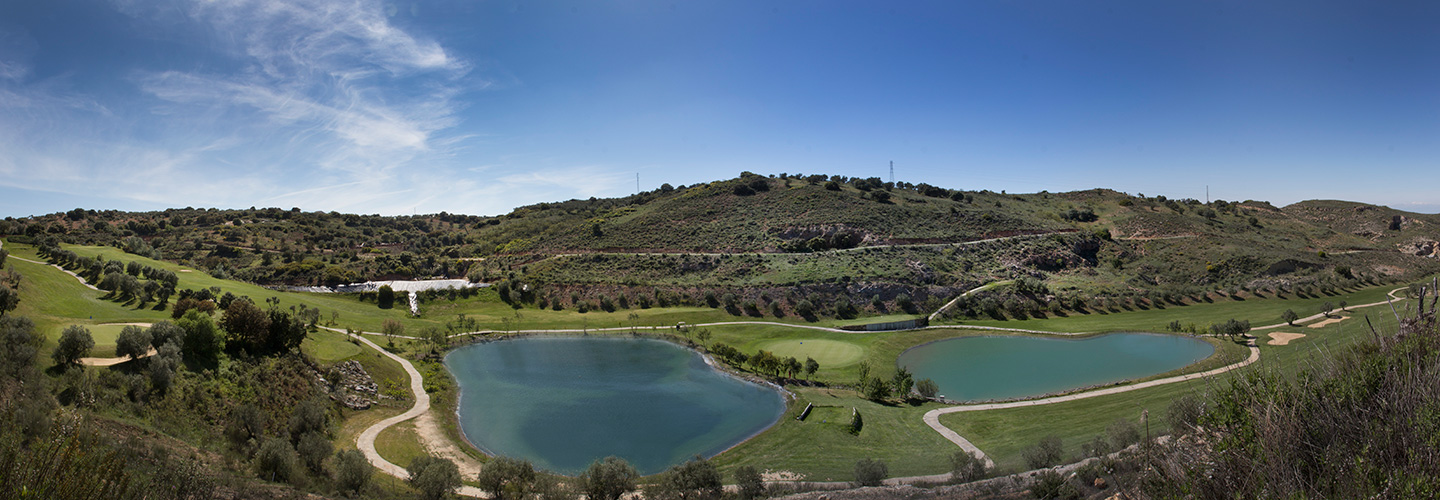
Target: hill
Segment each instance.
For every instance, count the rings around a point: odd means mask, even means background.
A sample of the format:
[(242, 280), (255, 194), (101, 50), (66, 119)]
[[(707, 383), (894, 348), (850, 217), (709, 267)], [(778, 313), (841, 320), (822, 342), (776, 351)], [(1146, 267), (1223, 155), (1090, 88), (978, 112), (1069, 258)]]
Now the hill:
[[(81, 210), (0, 222), (0, 233), (38, 240), (108, 246), (209, 271), (211, 275), (266, 285), (330, 285), (368, 280), (464, 276), (476, 281), (506, 281), (534, 291), (525, 298), (571, 308), (609, 296), (672, 298), (676, 303), (701, 305), (706, 290), (729, 291), (758, 310), (786, 292), (813, 295), (823, 310), (843, 297), (863, 310), (934, 309), (951, 297), (982, 284), (1025, 277), (1046, 285), (1027, 294), (1041, 308), (1078, 296), (1139, 300), (1218, 293), (1233, 296), (1255, 290), (1281, 292), (1403, 280), (1436, 271), (1440, 218), (1352, 202), (1309, 201), (1278, 208), (1264, 202), (1175, 200), (1099, 189), (1066, 193), (1010, 194), (825, 175), (758, 176), (747, 172), (734, 179), (659, 189), (622, 198), (574, 200), (520, 207), (498, 218), (450, 214), (388, 217), (278, 209), (177, 209), (139, 213)], [(797, 313), (793, 299), (780, 306), (781, 313)]]

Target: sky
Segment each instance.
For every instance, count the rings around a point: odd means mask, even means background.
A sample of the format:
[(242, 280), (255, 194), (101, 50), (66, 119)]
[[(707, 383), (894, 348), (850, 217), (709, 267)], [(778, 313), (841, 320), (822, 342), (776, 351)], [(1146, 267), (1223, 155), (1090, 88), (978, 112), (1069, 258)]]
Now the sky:
[(1431, 214), (1440, 210), (1440, 3), (1429, 1), (1345, 1), (961, 0), (892, 2), (824, 0), (555, 1), (451, 0), (396, 2), (360, 0), (49, 0), (0, 2), (0, 216), (36, 215), (74, 209), (156, 210), (171, 207), (273, 207), (390, 215), (442, 212), (493, 215), (535, 202), (628, 195), (639, 190), (733, 178), (741, 172), (873, 176), (911, 182), (959, 189), (1026, 192), (1111, 188), (1134, 194), (1290, 203), (1308, 199), (1346, 199)]

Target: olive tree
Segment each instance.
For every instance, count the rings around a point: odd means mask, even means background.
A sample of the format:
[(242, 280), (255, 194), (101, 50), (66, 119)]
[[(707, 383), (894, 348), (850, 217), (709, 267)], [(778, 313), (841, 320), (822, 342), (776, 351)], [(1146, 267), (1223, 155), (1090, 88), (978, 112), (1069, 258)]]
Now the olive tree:
[(536, 472), (532, 464), (525, 460), (502, 456), (498, 456), (486, 464), (480, 472), (477, 479), (478, 486), (491, 494), (493, 498), (500, 500), (515, 499), (523, 499), (528, 495), (536, 479)]
[(636, 481), (639, 475), (635, 468), (619, 457), (611, 456), (594, 462), (578, 477), (582, 490), (590, 500), (617, 500), (622, 496), (636, 489)]
[(419, 497), (423, 500), (440, 500), (445, 498), (462, 484), (458, 468), (452, 461), (437, 457), (427, 455), (414, 458), (407, 468), (409, 484), (419, 492)]
[(68, 366), (78, 364), (80, 359), (86, 356), (94, 346), (93, 336), (89, 330), (79, 325), (70, 325), (63, 330), (57, 346), (52, 354), (52, 358), (57, 365)]

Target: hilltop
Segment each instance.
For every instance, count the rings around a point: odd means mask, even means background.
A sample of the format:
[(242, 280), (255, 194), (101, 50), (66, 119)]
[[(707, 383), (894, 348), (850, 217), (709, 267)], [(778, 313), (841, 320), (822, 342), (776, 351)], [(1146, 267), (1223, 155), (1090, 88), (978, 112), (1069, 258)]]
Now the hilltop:
[[(506, 281), (531, 291), (524, 300), (574, 307), (597, 304), (605, 294), (683, 303), (716, 302), (704, 291), (729, 291), (739, 297), (728, 305), (760, 312), (775, 298), (792, 292), (814, 297), (820, 313), (842, 315), (845, 305), (828, 306), (840, 298), (877, 313), (897, 308), (933, 310), (956, 294), (987, 283), (1024, 278), (1045, 286), (1021, 291), (1041, 308), (1081, 296), (1150, 301), (1217, 293), (1231, 296), (1261, 290), (1281, 293), (1404, 280), (1439, 270), (1440, 217), (1351, 202), (1308, 201), (1277, 208), (1264, 201), (1178, 200), (1099, 189), (1062, 193), (1011, 194), (826, 175), (757, 175), (746, 172), (737, 178), (687, 186), (669, 186), (621, 198), (578, 200), (524, 206), (498, 217), (446, 214), (389, 217), (263, 208), (228, 210), (186, 208), (152, 212), (74, 211), (0, 222), (0, 233), (68, 243), (112, 245), (133, 253), (205, 269), (212, 275), (266, 285), (330, 285), (368, 280), (466, 276), (475, 281)], [(779, 307), (781, 313), (797, 313), (793, 298)]]

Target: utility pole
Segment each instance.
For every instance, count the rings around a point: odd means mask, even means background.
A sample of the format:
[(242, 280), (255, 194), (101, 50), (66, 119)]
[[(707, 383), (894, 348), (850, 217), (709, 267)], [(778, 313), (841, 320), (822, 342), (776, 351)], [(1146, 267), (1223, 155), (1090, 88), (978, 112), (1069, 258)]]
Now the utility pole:
[(637, 171), (636, 176), (636, 193), (638, 194), (640, 191), (640, 175)]
[(1206, 185), (1206, 204), (1209, 205), (1210, 201), (1209, 193), (1208, 189), (1208, 185)]
[(895, 180), (894, 177), (894, 162), (890, 160), (890, 167), (889, 171), (890, 175), (890, 183), (893, 184)]

